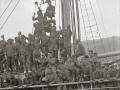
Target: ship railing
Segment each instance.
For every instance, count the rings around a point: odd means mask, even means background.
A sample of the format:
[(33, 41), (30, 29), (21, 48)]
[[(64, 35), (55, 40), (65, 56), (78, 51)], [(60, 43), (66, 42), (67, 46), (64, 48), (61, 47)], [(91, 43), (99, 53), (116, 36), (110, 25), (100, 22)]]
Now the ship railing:
[(31, 88), (42, 88), (42, 90), (44, 90), (44, 88), (51, 87), (65, 86), (76, 85), (82, 85), (82, 86), (86, 84), (89, 84), (90, 86), (90, 88), (74, 89), (75, 90), (98, 90), (111, 89), (116, 89), (114, 88), (120, 89), (120, 84), (120, 79), (116, 79), (118, 80), (105, 80), (99, 83), (106, 83), (106, 84), (111, 82), (114, 83), (119, 84), (119, 85), (118, 85), (114, 87), (104, 87), (98, 88), (94, 88), (95, 84), (99, 82), (92, 81), (88, 81), (76, 82), (63, 83), (59, 83), (50, 85), (36, 85), (28, 86), (24, 85), (19, 87), (14, 87), (16, 86), (12, 87), (0, 88), (0, 90), (11, 90), (18, 89)]

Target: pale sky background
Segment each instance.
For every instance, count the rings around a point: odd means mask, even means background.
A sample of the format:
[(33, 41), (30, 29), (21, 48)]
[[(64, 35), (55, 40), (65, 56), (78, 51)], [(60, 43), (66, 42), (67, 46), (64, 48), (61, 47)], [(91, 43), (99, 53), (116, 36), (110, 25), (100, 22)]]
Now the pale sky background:
[[(17, 35), (20, 30), (23, 34), (28, 35), (28, 33), (32, 33), (33, 24), (32, 17), (34, 13), (35, 7), (34, 3), (36, 0), (21, 0), (16, 8), (12, 14), (7, 22), (1, 30), (0, 33), (0, 35), (5, 35), (5, 39), (11, 38), (15, 38), (13, 37), (17, 36)], [(109, 37), (116, 36), (120, 36), (120, 0), (98, 0), (98, 1), (102, 15), (106, 30), (108, 38)], [(94, 12), (97, 22), (100, 32), (100, 33), (103, 38), (106, 37), (101, 18), (99, 8), (98, 10), (97, 0), (91, 0)], [(17, 2), (19, 0), (13, 0), (13, 1), (5, 13), (1, 19), (0, 17), (0, 28), (4, 22)], [(0, 15), (1, 15), (7, 6), (10, 1), (11, 0), (0, 0)], [(58, 15), (59, 7), (59, 0), (57, 0), (56, 5), (56, 19), (57, 25), (55, 26), (59, 27), (59, 13)], [(82, 18), (81, 20), (81, 24), (82, 40), (85, 40), (84, 27), (83, 29)], [(47, 6), (48, 5), (43, 5), (42, 8), (42, 10), (45, 10)], [(37, 0), (39, 2), (42, 0)]]

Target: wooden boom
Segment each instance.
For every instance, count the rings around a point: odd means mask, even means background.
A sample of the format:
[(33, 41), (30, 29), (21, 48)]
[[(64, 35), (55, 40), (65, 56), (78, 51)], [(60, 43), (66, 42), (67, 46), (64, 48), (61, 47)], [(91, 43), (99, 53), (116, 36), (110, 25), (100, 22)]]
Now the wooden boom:
[(114, 51), (116, 52), (111, 52), (99, 54), (98, 55), (99, 58), (103, 58), (107, 57), (118, 56), (120, 55), (120, 51)]

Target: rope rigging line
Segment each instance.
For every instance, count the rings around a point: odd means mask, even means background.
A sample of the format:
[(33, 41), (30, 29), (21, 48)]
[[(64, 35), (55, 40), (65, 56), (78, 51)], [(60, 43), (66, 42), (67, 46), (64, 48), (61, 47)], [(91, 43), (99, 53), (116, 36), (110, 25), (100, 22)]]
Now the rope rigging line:
[[(100, 32), (99, 30), (98, 27), (96, 19), (94, 13), (93, 14), (95, 21), (97, 28), (98, 32)], [(101, 41), (103, 48), (103, 49), (105, 53), (105, 49), (102, 41), (101, 39)], [(92, 9), (91, 1), (89, 0), (91, 7), (92, 13), (93, 11), (93, 7)], [(100, 38), (102, 39), (101, 35), (100, 34), (100, 33), (99, 34)]]
[[(111, 47), (110, 46), (110, 42), (108, 38), (106, 29), (102, 15), (100, 7), (98, 0), (97, 0), (98, 10), (99, 8), (101, 18), (103, 25), (103, 27), (105, 31), (106, 37), (109, 47), (110, 51), (112, 51)], [(114, 52), (115, 50), (115, 46), (113, 41)], [(113, 60), (115, 59), (113, 58), (112, 56)], [(113, 38), (112, 39), (114, 42)]]
[(4, 14), (12, 2), (14, 0), (11, 0), (8, 5), (5, 9), (1, 16), (0, 15), (0, 19)]
[[(92, 10), (90, 11), (94, 12), (91, 4), (91, 1), (89, 0), (89, 3), (91, 7), (92, 8), (88, 9), (87, 8), (85, 1), (85, 0), (84, 1), (84, 7), (85, 5), (87, 15), (86, 16), (88, 17), (89, 28), (90, 28), (91, 32), (90, 32), (92, 35), (94, 47), (94, 48), (97, 53), (97, 49), (94, 38), (93, 37), (94, 37), (92, 31), (92, 27), (95, 26), (97, 27), (98, 33), (99, 31), (96, 19), (94, 13), (92, 13), (94, 17), (94, 20), (96, 24), (95, 24), (91, 26), (89, 16), (89, 14), (87, 10)], [(103, 52), (105, 52), (105, 48), (104, 47), (102, 39), (101, 41), (101, 36), (99, 32), (98, 36), (99, 34), (101, 45), (102, 43)], [(88, 28), (88, 27), (85, 27), (84, 19), (83, 22), (84, 26), (85, 30), (85, 34), (87, 35), (86, 28)], [(86, 36), (87, 43), (88, 49), (89, 51), (89, 44), (87, 38), (89, 37)], [(83, 14), (82, 11), (83, 11), (81, 6), (81, 13)], [(106, 59), (108, 63), (108, 59), (106, 57)], [(80, 2), (81, 5), (81, 1), (79, 0)], [(84, 17), (83, 15), (81, 16)]]
[(3, 24), (0, 29), (1, 30), (8, 20), (17, 6), (20, 1), (21, 0), (18, 0), (17, 4), (15, 6), (7, 18)]
[[(99, 32), (99, 36), (100, 36), (102, 45), (104, 52), (105, 54), (105, 49), (103, 43), (102, 38), (100, 34)], [(94, 12), (93, 15), (95, 20), (95, 24), (96, 22), (98, 33), (99, 31), (100, 33), (97, 23)], [(91, 7), (92, 12), (93, 12), (93, 8), (91, 4), (91, 1), (89, 0)], [(108, 63), (108, 58), (106, 58), (106, 59)]]
[[(87, 34), (85, 26), (84, 20), (83, 18), (84, 29), (85, 27), (85, 32), (86, 36), (85, 34), (86, 38), (88, 49), (89, 51), (89, 46), (87, 38), (88, 38), (86, 32)], [(93, 42), (94, 45), (94, 48), (96, 52), (97, 52), (97, 51), (94, 40), (91, 27), (90, 28), (90, 29), (92, 36), (94, 44)], [(80, 0), (79, 0), (80, 6), (82, 5)], [(88, 20), (90, 26), (89, 16), (88, 19)], [(82, 6), (81, 8), (81, 14), (82, 12)], [(83, 15), (82, 13), (82, 17), (85, 17)], [(85, 3), (85, 8), (86, 8), (86, 4)], [(86, 11), (87, 12), (87, 16), (88, 16), (88, 12)], [(85, 2), (85, 0), (84, 0), (84, 4)]]
[[(35, 17), (36, 9), (36, 4), (35, 7), (34, 15)], [(33, 33), (34, 30), (34, 26), (32, 28), (32, 35), (34, 32)], [(33, 23), (34, 25), (34, 20), (33, 19)], [(37, 3), (37, 0), (36, 1)]]
[[(101, 12), (99, 2), (98, 4), (98, 0), (97, 0), (98, 8), (99, 8), (100, 14), (102, 21), (105, 32), (106, 36), (107, 38), (108, 36), (107, 35), (106, 29), (105, 26), (103, 19)], [(110, 46), (110, 42), (109, 42), (108, 38), (107, 39), (107, 41), (109, 45), (110, 51), (112, 51)]]

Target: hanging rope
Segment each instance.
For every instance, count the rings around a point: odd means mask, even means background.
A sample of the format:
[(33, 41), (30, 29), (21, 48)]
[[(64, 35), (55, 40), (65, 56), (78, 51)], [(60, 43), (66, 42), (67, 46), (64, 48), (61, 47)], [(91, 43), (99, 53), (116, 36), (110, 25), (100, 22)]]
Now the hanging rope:
[(3, 24), (0, 29), (1, 30), (8, 20), (17, 6), (20, 1), (21, 0), (19, 0), (9, 15)]
[[(99, 36), (102, 44), (102, 45), (104, 53), (105, 53), (105, 48), (103, 43), (102, 38), (100, 34), (99, 32)], [(100, 33), (97, 23), (97, 21), (95, 17), (95, 14), (93, 13), (94, 19), (97, 27), (98, 33), (99, 31)], [(93, 11), (94, 13), (91, 1), (89, 0), (91, 7), (92, 13)], [(106, 57), (106, 59), (108, 63), (108, 59)], [(85, 2), (85, 1), (84, 0), (84, 2)], [(85, 6), (86, 6), (86, 5), (85, 4)], [(88, 18), (89, 18), (89, 17), (88, 16)]]
[[(102, 21), (105, 32), (106, 36), (107, 38), (108, 36), (107, 35), (106, 29), (105, 26), (103, 19), (100, 8), (98, 1), (98, 0), (97, 1), (98, 6), (100, 13), (100, 14)], [(110, 46), (110, 42), (109, 42), (108, 38), (107, 39), (107, 41), (109, 45), (110, 51), (112, 51)]]
[[(99, 8), (101, 18), (102, 20), (103, 26), (105, 31), (106, 37), (109, 47), (110, 51), (112, 51), (111, 47), (110, 46), (110, 42), (108, 38), (107, 33), (104, 22), (101, 11), (100, 6), (98, 0), (97, 0), (98, 10)], [(113, 41), (114, 52), (115, 50), (114, 42)], [(113, 38), (111, 39), (114, 41)], [(114, 58), (113, 59), (114, 61)]]
[(14, 0), (11, 0), (8, 5), (5, 9), (1, 16), (0, 15), (0, 19), (4, 14), (12, 2)]
[[(34, 34), (34, 25), (32, 28), (32, 34)], [(34, 15), (35, 17), (36, 9), (36, 4), (35, 7)], [(33, 26), (34, 24), (34, 19), (33, 21)], [(37, 3), (37, 0), (36, 1)]]

